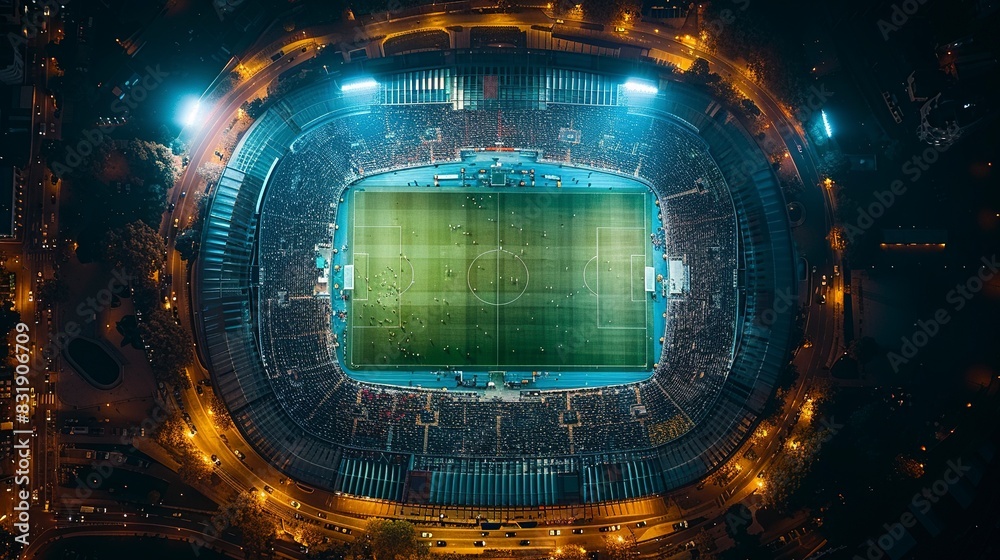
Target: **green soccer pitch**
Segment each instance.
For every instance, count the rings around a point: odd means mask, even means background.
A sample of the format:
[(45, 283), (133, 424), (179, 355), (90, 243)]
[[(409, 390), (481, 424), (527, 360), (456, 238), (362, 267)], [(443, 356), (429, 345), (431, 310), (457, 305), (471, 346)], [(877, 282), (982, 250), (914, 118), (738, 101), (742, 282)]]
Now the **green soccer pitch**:
[(567, 192), (474, 190), (446, 191), (419, 191), (376, 188), (354, 191), (351, 196), (350, 246), (354, 267), (354, 289), (350, 297), (345, 360), (352, 369), (417, 368), (448, 368), (476, 370), (586, 369), (590, 368), (651, 369), (653, 358), (652, 302), (644, 289), (645, 266), (651, 266), (649, 193), (643, 192)]

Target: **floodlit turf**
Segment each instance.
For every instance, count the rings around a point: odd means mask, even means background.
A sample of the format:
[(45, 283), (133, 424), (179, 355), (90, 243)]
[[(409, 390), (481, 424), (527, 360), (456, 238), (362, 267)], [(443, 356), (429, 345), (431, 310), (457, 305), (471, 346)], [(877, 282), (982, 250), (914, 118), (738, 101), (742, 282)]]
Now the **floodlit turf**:
[(408, 191), (376, 188), (352, 192), (349, 254), (353, 256), (355, 286), (350, 303), (345, 357), (352, 369), (383, 369), (387, 367), (530, 370), (599, 368), (648, 369), (652, 366), (651, 302), (644, 290), (644, 267), (651, 265), (648, 192), (551, 192), (481, 189)]

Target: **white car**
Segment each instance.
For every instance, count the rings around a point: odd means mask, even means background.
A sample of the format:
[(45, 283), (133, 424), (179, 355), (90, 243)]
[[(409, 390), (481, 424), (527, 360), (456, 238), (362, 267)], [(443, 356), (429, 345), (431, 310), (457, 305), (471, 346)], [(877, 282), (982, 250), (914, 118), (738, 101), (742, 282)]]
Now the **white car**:
[(561, 535), (561, 530), (556, 529), (554, 530), (549, 530), (548, 533), (551, 536), (557, 536)]
[(420, 537), (423, 538), (432, 538), (433, 536), (434, 535), (430, 532), (421, 532)]

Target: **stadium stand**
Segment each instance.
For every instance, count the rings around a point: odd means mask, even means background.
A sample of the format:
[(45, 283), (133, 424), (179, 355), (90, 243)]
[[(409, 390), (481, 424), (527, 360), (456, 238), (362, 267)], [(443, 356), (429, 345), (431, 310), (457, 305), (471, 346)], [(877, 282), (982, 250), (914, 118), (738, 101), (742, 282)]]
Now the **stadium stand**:
[[(328, 81), (292, 92), (258, 119), (233, 153), (212, 200), (199, 263), (200, 337), (217, 387), (247, 440), (289, 476), (322, 488), (384, 500), (453, 505), (538, 506), (629, 499), (665, 491), (698, 479), (719, 465), (749, 433), (785, 361), (792, 324), (791, 311), (761, 321), (779, 289), (794, 290), (793, 257), (781, 193), (773, 173), (744, 130), (700, 92), (672, 82), (669, 92), (643, 107), (548, 103), (543, 110), (515, 106), (456, 111), (452, 103), (382, 105), (376, 96), (344, 96)], [(559, 155), (560, 161), (643, 178), (657, 194), (666, 231), (664, 251), (691, 268), (690, 291), (670, 301), (663, 354), (649, 381), (597, 389), (543, 391), (540, 398), (501, 402), (482, 393), (450, 393), (374, 385), (353, 380), (342, 371), (335, 356), (329, 300), (313, 297), (314, 271), (310, 266), (316, 242), (328, 240), (343, 189), (361, 176), (457, 158), (461, 147), (491, 145), (500, 137), (507, 144)], [(486, 42), (507, 36), (501, 27), (479, 34)], [(560, 139), (560, 128), (580, 131), (574, 144)], [(744, 276), (740, 286), (733, 287), (733, 270)]]
[(526, 34), (515, 26), (491, 26), (489, 27), (473, 27), (470, 31), (470, 46), (475, 49), (494, 47), (515, 48), (525, 48), (527, 45)]
[(383, 49), (386, 56), (430, 50), (444, 50), (450, 48), (450, 37), (446, 32), (439, 30), (423, 30), (406, 33), (387, 38), (383, 43)]

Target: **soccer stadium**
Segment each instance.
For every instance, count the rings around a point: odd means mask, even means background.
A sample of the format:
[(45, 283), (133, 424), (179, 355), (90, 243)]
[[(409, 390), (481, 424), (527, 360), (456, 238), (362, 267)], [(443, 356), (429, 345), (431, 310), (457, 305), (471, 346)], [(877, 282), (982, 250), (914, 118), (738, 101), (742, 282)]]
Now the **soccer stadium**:
[(491, 49), (416, 52), (356, 63), (291, 89), (269, 107), (243, 136), (212, 193), (196, 272), (200, 343), (218, 389), (245, 439), (288, 477), (337, 494), (414, 507), (550, 508), (642, 499), (695, 482), (723, 463), (752, 431), (789, 356), (795, 311), (773, 304), (777, 294), (795, 293), (794, 258), (784, 201), (770, 164), (732, 113), (702, 90), (683, 83), (666, 66), (570, 53), (521, 50), (516, 58)]

